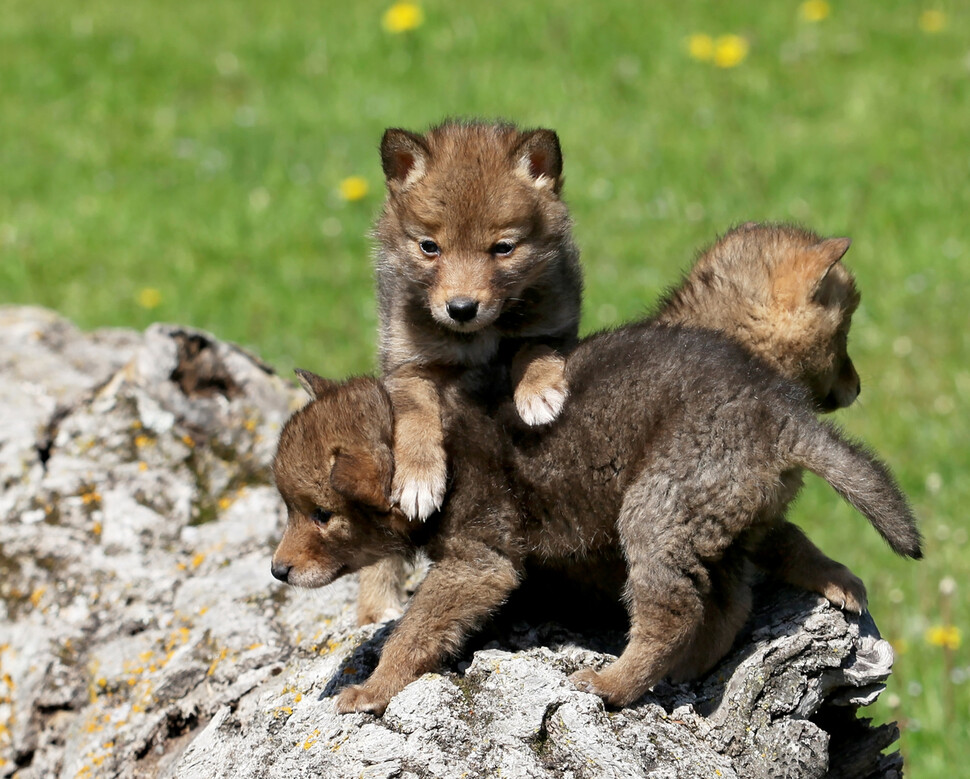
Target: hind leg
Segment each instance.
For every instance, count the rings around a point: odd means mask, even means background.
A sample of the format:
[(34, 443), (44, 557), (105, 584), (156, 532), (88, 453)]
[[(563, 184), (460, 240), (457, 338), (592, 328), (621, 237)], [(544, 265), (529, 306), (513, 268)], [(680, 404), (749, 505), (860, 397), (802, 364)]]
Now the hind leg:
[(720, 561), (709, 566), (710, 580), (710, 590), (704, 599), (703, 619), (685, 650), (677, 659), (675, 667), (671, 670), (671, 677), (677, 681), (695, 679), (706, 673), (729, 652), (738, 634), (750, 615), (752, 602), (751, 577), (751, 565), (743, 548), (738, 544), (733, 544)]
[(630, 620), (629, 642), (620, 657), (600, 673), (588, 668), (570, 677), (580, 689), (596, 693), (611, 705), (622, 706), (635, 701), (674, 667), (680, 654), (689, 644), (702, 620), (707, 574), (697, 557), (692, 536), (696, 531), (689, 513), (677, 503), (675, 486), (657, 476), (647, 476), (628, 490), (617, 523), (620, 539), (627, 562), (628, 578), (624, 589)]
[(644, 565), (631, 565), (627, 590), (631, 627), (628, 644), (619, 658), (600, 673), (589, 668), (579, 671), (570, 677), (578, 688), (598, 695), (611, 705), (622, 706), (632, 703), (669, 672), (683, 648), (690, 642), (703, 616), (703, 603), (694, 583), (675, 566), (665, 563), (661, 558)]
[(867, 595), (865, 585), (849, 568), (826, 556), (804, 533), (799, 527), (788, 521), (780, 520), (771, 524), (749, 548), (752, 560), (759, 566), (780, 579), (794, 586), (822, 595), (838, 608), (858, 614), (867, 609)]

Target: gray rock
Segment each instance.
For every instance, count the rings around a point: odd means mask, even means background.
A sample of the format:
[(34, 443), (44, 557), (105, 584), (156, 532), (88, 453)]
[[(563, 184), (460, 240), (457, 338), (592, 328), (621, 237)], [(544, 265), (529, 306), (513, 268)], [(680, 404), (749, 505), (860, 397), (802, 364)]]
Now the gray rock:
[(868, 616), (854, 620), (804, 592), (759, 590), (755, 615), (735, 650), (707, 678), (690, 685), (660, 684), (634, 707), (608, 712), (597, 697), (575, 690), (566, 677), (582, 665), (605, 665), (622, 646), (622, 635), (572, 633), (558, 626), (517, 624), (437, 673), (424, 676), (395, 697), (382, 718), (334, 713), (334, 693), (370, 674), (391, 626), (354, 627), (355, 581), (344, 579), (321, 591), (301, 592), (281, 587), (269, 575), (269, 559), (285, 515), (269, 475), (276, 436), (286, 416), (303, 402), (302, 394), (251, 355), (204, 332), (158, 324), (141, 333), (103, 330), (85, 335), (54, 313), (34, 308), (0, 307), (0, 742), (0, 776), (38, 777), (356, 777), (416, 779), (430, 777), (868, 777), (901, 775), (899, 753), (882, 754), (899, 736), (893, 725), (874, 727), (856, 711), (876, 698), (891, 670), (892, 652)]

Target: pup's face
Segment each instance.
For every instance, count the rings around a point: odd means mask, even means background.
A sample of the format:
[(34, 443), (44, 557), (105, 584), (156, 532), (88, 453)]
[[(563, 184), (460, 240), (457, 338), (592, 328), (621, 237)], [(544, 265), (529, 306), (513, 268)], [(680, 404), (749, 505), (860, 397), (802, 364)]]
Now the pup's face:
[(288, 511), (287, 525), (272, 560), (272, 574), (285, 583), (308, 588), (324, 586), (344, 574), (353, 572), (403, 548), (400, 530), (408, 524), (392, 507), (389, 498), (393, 464), (390, 446), (392, 426), (391, 406), (384, 390), (374, 379), (354, 379), (339, 385), (301, 371), (301, 380), (316, 399), (294, 414), (283, 428), (274, 464), (275, 481)]
[[(745, 257), (743, 283), (750, 292), (750, 299), (742, 288), (729, 313), (738, 320), (725, 328), (752, 350), (787, 376), (808, 387), (820, 411), (830, 411), (851, 405), (861, 392), (861, 383), (848, 352), (848, 335), (852, 317), (860, 301), (853, 277), (840, 261), (851, 243), (847, 238), (823, 239), (811, 232), (788, 226), (747, 225), (730, 232), (715, 245), (704, 260), (709, 270), (722, 273), (728, 257)], [(731, 272), (738, 273), (738, 265)]]
[(848, 352), (848, 336), (852, 316), (858, 306), (860, 298), (851, 275), (838, 261), (831, 266), (827, 274), (810, 296), (802, 302), (802, 319), (806, 323), (804, 342), (792, 344), (792, 355), (789, 361), (792, 372), (800, 371), (799, 379), (810, 389), (821, 411), (828, 412), (851, 405), (861, 392), (861, 381)]
[(550, 130), (519, 131), (508, 125), (468, 125), (448, 124), (420, 136), (401, 130), (387, 130), (380, 147), (389, 195), (376, 231), (384, 252), (438, 324), (455, 332), (472, 333), (493, 324), (506, 306), (536, 282), (570, 236), (567, 208), (560, 199), (562, 160), (557, 136)]

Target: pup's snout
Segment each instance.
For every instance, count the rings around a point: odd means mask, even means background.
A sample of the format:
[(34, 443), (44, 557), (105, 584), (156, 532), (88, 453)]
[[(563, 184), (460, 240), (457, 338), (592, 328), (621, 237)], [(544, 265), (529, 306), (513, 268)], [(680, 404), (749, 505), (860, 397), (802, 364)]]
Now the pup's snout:
[(278, 563), (274, 561), (271, 568), (272, 574), (274, 577), (282, 582), (287, 583), (289, 574), (293, 566)]
[(479, 306), (478, 301), (467, 297), (456, 297), (447, 301), (446, 308), (448, 315), (454, 320), (461, 323), (468, 322), (474, 319), (477, 314)]

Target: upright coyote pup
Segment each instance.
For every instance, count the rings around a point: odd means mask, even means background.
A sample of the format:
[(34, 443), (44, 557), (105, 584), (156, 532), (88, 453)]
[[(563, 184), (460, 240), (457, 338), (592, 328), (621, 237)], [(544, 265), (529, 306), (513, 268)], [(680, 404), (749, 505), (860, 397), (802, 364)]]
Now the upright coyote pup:
[(387, 184), (387, 198), (377, 226), (377, 279), (380, 326), (380, 362), (396, 412), (394, 498), (411, 519), (426, 519), (445, 497), (446, 470), (437, 393), (432, 379), (435, 366), (514, 370), (516, 405), (524, 422), (535, 425), (553, 420), (559, 412), (567, 394), (558, 350), (575, 344), (580, 316), (581, 274), (567, 209), (561, 198), (562, 160), (557, 134), (545, 129), (521, 131), (510, 124), (449, 123), (434, 128), (423, 136), (399, 129), (386, 130), (380, 147)]
[[(380, 153), (388, 190), (383, 212), (376, 225), (380, 363), (395, 410), (395, 471), (392, 497), (410, 519), (424, 520), (442, 504), (448, 478), (434, 371), (441, 368), (477, 369), (480, 383), (502, 383), (511, 370), (516, 405), (522, 420), (534, 426), (556, 418), (567, 395), (560, 352), (576, 342), (580, 313), (582, 278), (568, 211), (560, 196), (563, 182), (561, 149), (557, 135), (549, 129), (520, 130), (509, 124), (447, 122), (422, 136), (398, 128), (385, 131)], [(361, 573), (358, 621), (363, 624), (395, 616), (401, 606), (403, 573), (399, 560), (390, 559)]]

